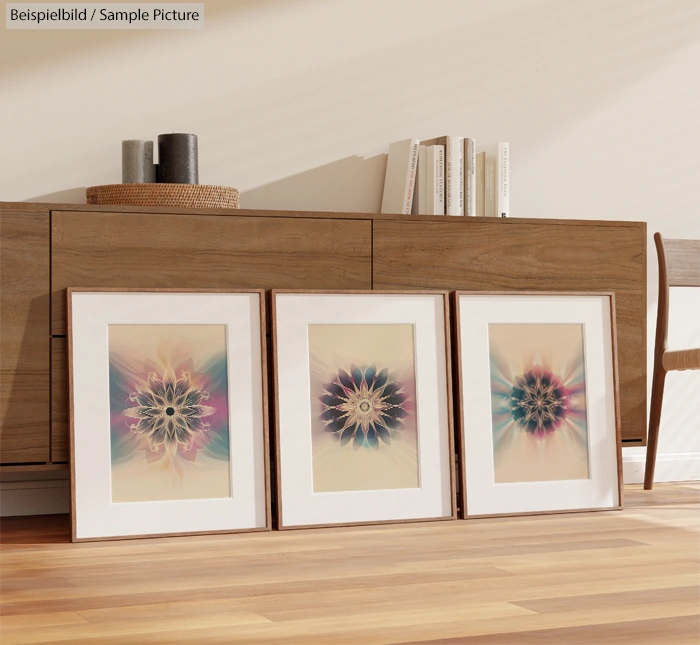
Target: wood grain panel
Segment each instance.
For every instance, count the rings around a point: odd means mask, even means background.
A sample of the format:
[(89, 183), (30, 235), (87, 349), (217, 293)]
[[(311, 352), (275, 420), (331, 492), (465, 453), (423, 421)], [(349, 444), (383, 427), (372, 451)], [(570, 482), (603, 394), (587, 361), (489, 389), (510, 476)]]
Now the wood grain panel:
[(642, 291), (646, 277), (643, 273), (646, 244), (644, 236), (645, 225), (619, 227), (614, 223), (598, 222), (598, 226), (580, 226), (577, 221), (568, 226), (561, 224), (550, 224), (547, 220), (502, 226), (499, 220), (454, 226), (449, 222), (425, 223), (382, 221), (374, 222), (374, 287), (383, 289), (424, 288), (444, 288), (482, 290), (526, 289), (531, 290), (610, 291), (615, 284), (615, 290)]
[(0, 626), (2, 643), (84, 644), (209, 643), (274, 645), (325, 644), (395, 645), (399, 643), (604, 644), (677, 644), (698, 642), (698, 530), (700, 526), (700, 484), (659, 484), (654, 491), (642, 491), (639, 485), (626, 488), (627, 509), (617, 512), (328, 529), (105, 542), (91, 545), (68, 543), (70, 528), (68, 516), (3, 518), (0, 579), (3, 589)]
[(677, 286), (700, 287), (700, 240), (680, 239), (664, 239), (663, 243), (665, 248), (669, 286)]
[(51, 338), (51, 462), (67, 462), (69, 458), (69, 451), (68, 386), (67, 343), (66, 338)]
[(65, 334), (65, 287), (236, 288), (290, 288), (371, 289), (371, 221), (363, 220), (181, 215), (53, 211), (52, 223), (52, 334)]
[(43, 204), (3, 204), (0, 208), (0, 354), (0, 463), (7, 464), (49, 461), (49, 317), (50, 263), (49, 212)]
[(618, 290), (615, 297), (616, 305), (617, 338), (618, 348), (618, 375), (620, 394), (621, 435), (625, 445), (643, 445), (646, 440), (647, 414), (646, 332), (646, 299), (643, 293), (636, 291), (629, 292)]
[(646, 224), (619, 226), (614, 222), (583, 226), (576, 222), (551, 224), (548, 220), (519, 222), (512, 220), (507, 227), (498, 220), (455, 226), (450, 221), (422, 222), (374, 221), (374, 248), (373, 283), (375, 289), (432, 288), (470, 290), (614, 291), (617, 299), (617, 312), (622, 424), (622, 441), (643, 443), (646, 431)]

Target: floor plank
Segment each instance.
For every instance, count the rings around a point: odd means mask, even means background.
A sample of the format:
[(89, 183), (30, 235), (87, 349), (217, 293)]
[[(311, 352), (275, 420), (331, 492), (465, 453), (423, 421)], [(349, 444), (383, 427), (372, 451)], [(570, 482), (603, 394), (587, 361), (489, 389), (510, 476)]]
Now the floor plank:
[(400, 643), (448, 644), (589, 643), (700, 643), (700, 485), (694, 483), (658, 485), (650, 492), (638, 486), (626, 487), (625, 510), (618, 511), (399, 525), (334, 528), (251, 534), (201, 536), (71, 544), (67, 516), (2, 519), (0, 523), (0, 642), (45, 645), (190, 643), (394, 645)]

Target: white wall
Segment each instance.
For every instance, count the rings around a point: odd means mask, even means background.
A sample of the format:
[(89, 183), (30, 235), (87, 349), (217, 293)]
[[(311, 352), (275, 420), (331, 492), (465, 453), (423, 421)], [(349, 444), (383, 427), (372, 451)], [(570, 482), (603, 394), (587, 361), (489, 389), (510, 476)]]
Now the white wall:
[[(120, 141), (127, 138), (152, 138), (174, 130), (199, 134), (201, 182), (239, 187), (242, 207), (378, 212), (388, 142), (411, 136), (426, 138), (451, 132), (474, 136), (484, 143), (500, 139), (512, 142), (512, 212), (521, 217), (644, 220), (649, 229), (649, 343), (653, 342), (656, 299), (656, 264), (651, 234), (658, 229), (668, 237), (700, 238), (700, 2), (693, 0), (207, 0), (203, 31), (5, 31), (0, 42), (0, 147), (0, 199), (83, 202), (85, 186), (120, 181)], [(698, 476), (700, 440), (700, 372), (669, 375), (660, 453), (677, 456), (668, 478)], [(700, 296), (686, 290), (673, 296), (671, 337), (700, 344)]]

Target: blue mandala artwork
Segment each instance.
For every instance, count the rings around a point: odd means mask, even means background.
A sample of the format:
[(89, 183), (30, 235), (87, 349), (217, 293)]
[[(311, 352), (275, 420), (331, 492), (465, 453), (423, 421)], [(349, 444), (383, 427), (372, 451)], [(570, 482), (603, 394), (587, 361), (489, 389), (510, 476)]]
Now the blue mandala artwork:
[(405, 386), (396, 380), (386, 367), (379, 372), (375, 364), (366, 367), (350, 366), (349, 370), (339, 369), (332, 380), (324, 386), (324, 393), (320, 398), (323, 408), (320, 418), (325, 424), (325, 431), (334, 434), (342, 447), (352, 442), (355, 448), (370, 448), (379, 449), (380, 443), (390, 445), (393, 439), (398, 438), (410, 411), (405, 408), (408, 401)]

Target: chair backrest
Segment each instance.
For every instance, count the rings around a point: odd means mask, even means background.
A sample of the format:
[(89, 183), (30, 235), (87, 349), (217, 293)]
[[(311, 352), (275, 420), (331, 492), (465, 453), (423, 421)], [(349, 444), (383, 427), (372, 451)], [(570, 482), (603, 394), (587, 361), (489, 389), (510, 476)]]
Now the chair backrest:
[(679, 286), (700, 287), (700, 240), (674, 239), (663, 239), (658, 232), (654, 237), (660, 239), (664, 248), (668, 285), (674, 287)]
[(661, 362), (663, 354), (667, 348), (669, 300), (669, 287), (700, 287), (700, 240), (672, 239), (664, 239), (658, 231), (654, 236), (657, 252), (659, 267), (659, 291), (655, 351), (655, 359)]

